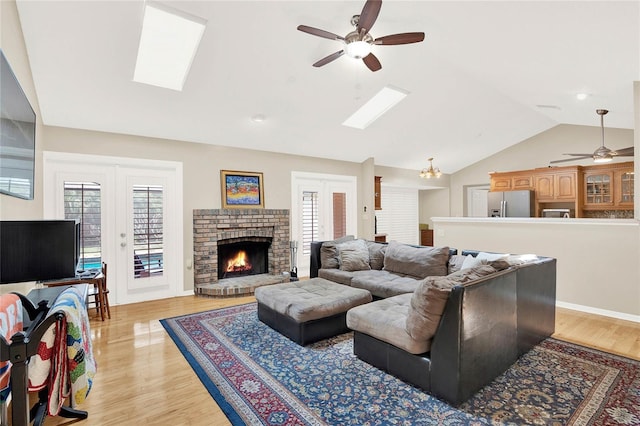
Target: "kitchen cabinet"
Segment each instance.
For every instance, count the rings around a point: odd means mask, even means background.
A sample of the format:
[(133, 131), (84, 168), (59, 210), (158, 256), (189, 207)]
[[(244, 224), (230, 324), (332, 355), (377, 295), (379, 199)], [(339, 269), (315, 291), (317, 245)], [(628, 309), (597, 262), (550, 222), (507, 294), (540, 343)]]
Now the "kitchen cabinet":
[(375, 176), (374, 179), (374, 209), (376, 210), (380, 210), (382, 209), (381, 204), (381, 181), (382, 177), (380, 176)]
[(587, 171), (584, 175), (585, 187), (584, 206), (585, 208), (594, 207), (613, 207), (613, 195), (612, 191), (613, 187), (613, 172), (606, 170), (597, 170), (595, 171)]
[(563, 202), (570, 202), (576, 200), (577, 196), (577, 181), (578, 169), (576, 167), (568, 170), (549, 172), (535, 175), (535, 185), (536, 197), (538, 202), (552, 202), (556, 201)]
[(634, 210), (634, 161), (617, 163), (598, 164), (583, 166), (571, 166), (551, 167), (509, 172), (491, 173), (491, 191), (512, 191), (522, 189), (531, 189), (535, 191), (537, 215), (544, 208), (567, 208), (573, 211), (576, 217), (583, 217), (583, 211), (596, 210)]
[(626, 210), (634, 208), (634, 162), (625, 162), (623, 163), (613, 163), (597, 165), (585, 167), (584, 180), (584, 210)]
[(534, 189), (532, 174), (519, 172), (508, 172), (506, 173), (495, 173), (491, 174), (491, 182), (490, 191), (506, 191), (519, 190)]
[(626, 168), (614, 171), (614, 204), (617, 206), (626, 207), (632, 209), (634, 205), (634, 171), (632, 167), (630, 168)]

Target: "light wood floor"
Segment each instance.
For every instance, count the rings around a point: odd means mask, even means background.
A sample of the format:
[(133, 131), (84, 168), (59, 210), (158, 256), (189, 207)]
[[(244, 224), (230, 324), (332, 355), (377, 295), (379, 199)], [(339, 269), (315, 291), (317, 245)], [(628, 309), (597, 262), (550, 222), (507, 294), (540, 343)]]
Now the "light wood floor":
[[(89, 419), (82, 421), (48, 417), (44, 425), (58, 425), (69, 424), (106, 426), (111, 425), (230, 425), (226, 418), (159, 323), (159, 319), (255, 301), (253, 297), (222, 299), (187, 296), (150, 302), (112, 307), (112, 319), (103, 321), (92, 319), (91, 325), (94, 336), (93, 346), (98, 365), (98, 371), (93, 388), (86, 402), (78, 408), (89, 411)], [(640, 360), (640, 324), (581, 313), (564, 309), (558, 309), (556, 337)]]

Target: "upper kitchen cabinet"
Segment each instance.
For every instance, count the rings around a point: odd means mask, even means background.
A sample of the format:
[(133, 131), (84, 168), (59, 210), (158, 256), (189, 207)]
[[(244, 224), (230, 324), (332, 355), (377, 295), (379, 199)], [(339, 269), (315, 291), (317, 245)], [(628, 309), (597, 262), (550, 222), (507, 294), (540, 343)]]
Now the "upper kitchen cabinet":
[(572, 166), (553, 169), (536, 169), (535, 184), (536, 198), (538, 202), (569, 202), (577, 200), (579, 166)]
[(610, 210), (633, 209), (634, 203), (634, 162), (624, 162), (622, 163), (603, 164), (585, 167), (584, 180), (584, 210)]
[(526, 172), (506, 172), (500, 173), (496, 172), (491, 174), (491, 181), (490, 190), (495, 191), (529, 190), (534, 189), (534, 185), (532, 173)]

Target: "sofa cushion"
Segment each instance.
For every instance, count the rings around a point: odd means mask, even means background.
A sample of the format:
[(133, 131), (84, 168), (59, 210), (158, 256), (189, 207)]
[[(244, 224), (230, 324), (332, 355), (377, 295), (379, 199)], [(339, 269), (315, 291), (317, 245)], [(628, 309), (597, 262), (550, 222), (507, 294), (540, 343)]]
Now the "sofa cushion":
[(367, 241), (367, 245), (369, 250), (370, 268), (374, 270), (381, 270), (384, 265), (384, 256), (386, 249), (387, 245), (382, 243), (371, 241)]
[(384, 258), (384, 270), (410, 275), (419, 278), (425, 278), (429, 276), (442, 276), (447, 275), (447, 264), (449, 256), (449, 247), (414, 247), (391, 240), (386, 250)]
[(469, 254), (465, 258), (461, 266), (460, 270), (466, 270), (479, 266), (483, 264), (482, 260), (475, 257)]
[(339, 261), (337, 249), (337, 245), (343, 242), (349, 241), (354, 239), (354, 236), (350, 235), (331, 241), (324, 242), (321, 247), (320, 252), (320, 267), (328, 269), (335, 269), (339, 268)]
[(496, 272), (496, 269), (489, 265), (481, 265), (470, 269), (462, 270), (444, 277), (439, 277), (431, 276), (421, 281), (411, 298), (410, 307), (408, 311), (406, 325), (406, 331), (413, 339), (420, 340), (427, 340), (432, 338), (435, 334), (452, 288), (458, 285), (465, 285), (473, 281), (485, 276)]
[(341, 284), (346, 285), (350, 285), (355, 272), (344, 271), (339, 269), (327, 269), (323, 268), (318, 270), (318, 277), (322, 278)]
[(365, 241), (360, 239), (344, 242), (337, 245), (337, 250), (340, 263), (340, 269), (346, 271), (359, 271), (371, 269), (369, 263), (369, 250)]
[(354, 272), (350, 285), (354, 287), (369, 290), (373, 296), (380, 298), (385, 298), (407, 293), (413, 293), (420, 283), (420, 279), (402, 274), (393, 273), (385, 270), (372, 270), (368, 271), (362, 271)]
[(395, 346), (413, 354), (420, 354), (428, 352), (431, 344), (431, 340), (417, 340), (412, 338), (405, 329), (407, 314), (410, 304), (411, 294), (404, 294), (351, 308), (347, 313), (346, 320), (349, 328), (366, 334)]

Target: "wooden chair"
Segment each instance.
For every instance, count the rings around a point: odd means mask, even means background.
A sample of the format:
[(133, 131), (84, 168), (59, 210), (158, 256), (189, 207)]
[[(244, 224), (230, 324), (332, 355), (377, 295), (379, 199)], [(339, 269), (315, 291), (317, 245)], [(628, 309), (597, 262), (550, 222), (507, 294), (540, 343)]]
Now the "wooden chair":
[(93, 281), (93, 287), (89, 289), (87, 305), (94, 304), (96, 308), (96, 312), (100, 315), (102, 321), (104, 321), (106, 311), (107, 318), (111, 319), (109, 300), (108, 301), (109, 290), (107, 286), (107, 264), (103, 261), (101, 274)]

